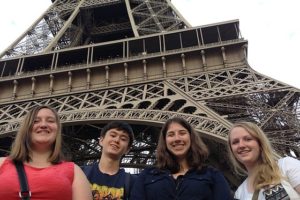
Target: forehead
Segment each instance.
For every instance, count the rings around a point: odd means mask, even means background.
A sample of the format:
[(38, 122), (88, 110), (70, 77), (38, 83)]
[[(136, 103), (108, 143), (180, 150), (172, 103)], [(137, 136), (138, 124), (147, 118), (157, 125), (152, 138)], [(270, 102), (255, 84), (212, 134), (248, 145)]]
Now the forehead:
[(168, 127), (167, 131), (180, 130), (187, 130), (185, 127), (180, 124), (176, 122), (174, 122), (170, 123), (170, 125)]
[(117, 134), (122, 136), (126, 136), (129, 137), (129, 134), (125, 131), (120, 129), (114, 128), (110, 129), (106, 132), (108, 133), (112, 133)]
[(51, 110), (47, 108), (43, 108), (41, 109), (37, 112), (36, 117), (43, 117), (41, 116), (54, 117), (55, 118), (56, 117), (52, 110)]
[(231, 139), (247, 136), (252, 136), (250, 132), (248, 132), (245, 128), (241, 127), (234, 127), (230, 132), (230, 137)]

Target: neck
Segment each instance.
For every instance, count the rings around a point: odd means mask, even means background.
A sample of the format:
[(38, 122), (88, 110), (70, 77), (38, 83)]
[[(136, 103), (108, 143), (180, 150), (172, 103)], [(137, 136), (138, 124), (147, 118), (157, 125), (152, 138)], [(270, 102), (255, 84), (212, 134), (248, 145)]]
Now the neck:
[(120, 166), (120, 160), (118, 160), (112, 159), (106, 156), (102, 155), (98, 165), (99, 166), (99, 170), (104, 173), (111, 175), (112, 175), (116, 174), (119, 170)]
[(36, 167), (46, 167), (50, 165), (52, 164), (48, 161), (48, 160), (51, 154), (51, 152), (49, 151), (45, 152), (41, 152), (33, 151), (30, 154), (31, 160), (27, 163), (30, 165)]
[(173, 173), (173, 177), (176, 179), (179, 175), (184, 175), (189, 169), (190, 168), (186, 160), (187, 159), (183, 159), (183, 160), (178, 161), (178, 163), (180, 166), (180, 168), (178, 172), (174, 174)]
[(248, 165), (244, 165), (247, 171), (248, 175), (249, 176), (253, 174), (254, 174), (256, 166), (256, 164), (252, 164), (250, 165), (249, 163)]
[(254, 180), (256, 175), (255, 170), (256, 166), (251, 166), (247, 165), (249, 166), (245, 166), (247, 170), (248, 176), (247, 187), (249, 192), (254, 192)]
[(186, 172), (187, 171), (188, 171), (190, 167), (189, 166), (186, 159), (181, 159), (183, 160), (179, 160), (178, 162), (180, 166), (179, 172), (182, 171)]

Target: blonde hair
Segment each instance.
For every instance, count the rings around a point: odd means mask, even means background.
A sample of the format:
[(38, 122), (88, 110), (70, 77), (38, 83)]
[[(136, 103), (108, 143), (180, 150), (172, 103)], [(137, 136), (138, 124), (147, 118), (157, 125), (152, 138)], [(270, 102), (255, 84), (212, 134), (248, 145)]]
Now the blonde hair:
[(54, 164), (58, 163), (62, 161), (64, 156), (63, 155), (61, 150), (62, 146), (62, 142), (61, 125), (59, 117), (56, 111), (52, 108), (48, 106), (44, 105), (40, 106), (35, 107), (26, 114), (17, 133), (16, 137), (12, 145), (11, 150), (9, 157), (13, 160), (25, 162), (23, 161), (29, 161), (31, 160), (30, 155), (31, 150), (32, 152), (31, 145), (31, 134), (34, 121), (38, 113), (41, 109), (48, 109), (52, 111), (52, 112), (55, 116), (56, 123), (58, 128), (55, 141), (52, 147), (52, 152), (48, 159), (48, 161)]
[(231, 130), (237, 127), (243, 128), (252, 136), (253, 136), (258, 143), (260, 148), (260, 153), (254, 173), (255, 173), (253, 185), (254, 189), (258, 190), (266, 186), (280, 183), (282, 177), (277, 162), (280, 157), (273, 149), (268, 139), (262, 129), (255, 124), (251, 122), (238, 122), (233, 125), (229, 133), (228, 142), (228, 148), (229, 156), (233, 164), (235, 171), (239, 174), (247, 174), (245, 166), (240, 162), (236, 159), (232, 151), (230, 137)]

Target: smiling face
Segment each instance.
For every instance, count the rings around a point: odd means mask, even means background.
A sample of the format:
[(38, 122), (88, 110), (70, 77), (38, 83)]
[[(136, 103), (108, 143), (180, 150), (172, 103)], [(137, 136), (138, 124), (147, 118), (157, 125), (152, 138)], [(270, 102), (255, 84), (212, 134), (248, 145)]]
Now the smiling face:
[(119, 129), (114, 128), (107, 131), (104, 137), (101, 137), (99, 141), (100, 146), (102, 146), (102, 155), (107, 155), (115, 159), (119, 159), (125, 154), (129, 151), (129, 137), (128, 133), (124, 132), (123, 130), (119, 130)]
[(41, 108), (38, 112), (33, 122), (32, 130), (31, 135), (31, 142), (34, 148), (40, 145), (50, 146), (55, 142), (58, 131), (58, 127), (57, 120), (55, 115), (50, 109), (46, 108)]
[(229, 136), (230, 142), (230, 146), (233, 154), (238, 161), (244, 165), (247, 169), (248, 170), (256, 165), (260, 156), (260, 146), (256, 138), (249, 133), (245, 128), (241, 127), (234, 127), (231, 131)]
[(166, 133), (166, 145), (168, 150), (178, 159), (186, 159), (186, 156), (190, 148), (191, 144), (190, 134), (187, 129), (180, 125), (180, 124), (174, 122), (170, 124)]

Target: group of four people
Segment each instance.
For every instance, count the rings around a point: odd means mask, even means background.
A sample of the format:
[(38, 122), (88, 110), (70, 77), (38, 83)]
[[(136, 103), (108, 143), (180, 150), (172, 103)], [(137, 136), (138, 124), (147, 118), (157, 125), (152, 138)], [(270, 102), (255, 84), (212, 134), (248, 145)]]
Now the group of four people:
[[(235, 193), (233, 198), (228, 184), (222, 173), (206, 164), (209, 153), (208, 149), (198, 134), (187, 121), (181, 118), (172, 118), (167, 121), (162, 128), (156, 151), (156, 166), (144, 169), (138, 176), (127, 173), (120, 166), (120, 162), (123, 156), (129, 152), (134, 139), (133, 129), (127, 123), (118, 121), (110, 123), (102, 129), (99, 141), (102, 151), (99, 163), (89, 166), (85, 166), (81, 169), (75, 163), (65, 161), (61, 149), (62, 143), (61, 126), (57, 112), (49, 106), (39, 106), (32, 109), (25, 117), (13, 143), (9, 157), (0, 157), (0, 199), (10, 200), (25, 199), (46, 200), (119, 200), (123, 199), (136, 200), (202, 200), (216, 200), (239, 199), (243, 200), (294, 199), (300, 199), (300, 161), (290, 157), (280, 158), (274, 151), (265, 135), (259, 127), (253, 123), (247, 122), (242, 122), (234, 124), (229, 133), (228, 140), (228, 151), (234, 167), (237, 173), (244, 173), (248, 176)], [(16, 162), (23, 163), (28, 182), (30, 192), (20, 193), (20, 185), (17, 171), (15, 166)]]

